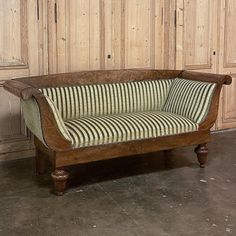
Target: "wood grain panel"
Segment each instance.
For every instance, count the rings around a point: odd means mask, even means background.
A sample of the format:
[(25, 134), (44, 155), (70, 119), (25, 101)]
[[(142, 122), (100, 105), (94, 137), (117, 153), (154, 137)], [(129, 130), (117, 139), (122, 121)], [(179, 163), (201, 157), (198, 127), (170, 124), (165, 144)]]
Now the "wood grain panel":
[(13, 1), (8, 1), (0, 0), (0, 9), (5, 9), (0, 11), (0, 19), (1, 23), (0, 34), (0, 66), (2, 66), (10, 64), (18, 64), (21, 60), (21, 42), (20, 33), (21, 35), (20, 28), (21, 30), (20, 23), (20, 18), (21, 14), (20, 1), (15, 0)]
[(231, 74), (233, 78), (233, 83), (229, 86), (224, 88), (222, 93), (220, 106), (220, 110), (217, 125), (219, 129), (236, 128), (236, 41), (234, 40), (236, 37), (236, 17), (235, 13), (236, 9), (236, 2), (233, 0), (221, 0), (219, 7), (219, 21), (220, 19), (219, 26), (219, 67), (218, 69), (219, 73)]
[(216, 53), (214, 52), (217, 48), (217, 1), (209, 0), (177, 0), (177, 37), (176, 46), (177, 50), (176, 59), (176, 68), (181, 69), (195, 70), (211, 72), (216, 72)]
[(154, 29), (153, 26), (154, 17), (153, 19), (153, 11), (155, 11), (155, 8), (153, 8), (153, 0), (142, 1), (144, 0), (130, 0), (125, 2), (125, 17), (126, 21), (125, 24), (126, 29), (125, 34), (125, 54), (126, 52), (125, 61), (125, 68), (135, 68), (139, 67), (141, 68), (152, 67), (153, 63), (153, 60), (151, 48), (155, 48), (153, 46), (154, 43), (153, 34)]
[[(49, 26), (52, 31), (50, 34), (49, 46), (49, 54), (54, 55), (54, 58), (50, 57), (49, 72), (52, 73), (69, 72), (81, 70), (100, 69), (102, 64), (101, 57), (102, 52), (101, 45), (101, 37), (102, 33), (101, 28), (101, 16), (102, 0), (73, 0), (69, 1), (63, 0), (56, 0), (53, 5), (56, 3), (57, 17), (57, 22)], [(48, 17), (52, 20), (55, 13), (50, 12)], [(49, 3), (50, 9), (54, 8), (51, 3)]]
[(185, 1), (184, 9), (185, 9), (184, 19), (185, 23), (184, 41), (185, 41), (185, 67), (198, 66), (205, 66), (210, 68), (210, 56), (211, 50), (210, 52), (211, 31), (210, 22), (211, 16), (210, 5), (210, 1), (202, 0), (196, 1)]
[(235, 15), (236, 9), (236, 1), (234, 0), (226, 0), (225, 3), (225, 15), (224, 40), (224, 67), (236, 67), (236, 43), (234, 43), (235, 40), (232, 43), (232, 39), (235, 39), (236, 39), (236, 13)]
[[(168, 53), (165, 54), (163, 49), (168, 47), (166, 43), (168, 34), (164, 34), (164, 27), (169, 27), (171, 24), (164, 24), (164, 16), (167, 23), (171, 16), (167, 12), (170, 8), (173, 12), (174, 0), (163, 1), (151, 0), (85, 0), (73, 0), (69, 1), (63, 0), (48, 1), (49, 37), (49, 73), (76, 71), (82, 70), (101, 69), (136, 68), (163, 68), (165, 63), (167, 69), (169, 61), (167, 58), (169, 52), (175, 53), (173, 47), (168, 48)], [(57, 23), (53, 22), (54, 17), (54, 10), (55, 3), (57, 12)], [(172, 14), (172, 21), (175, 16)]]
[(232, 76), (233, 80), (231, 85), (223, 88), (221, 99), (220, 107), (219, 112), (219, 116), (217, 122), (217, 128), (219, 129), (223, 129), (236, 128), (236, 74), (235, 74), (233, 75)]
[(123, 17), (122, 10), (122, 1), (120, 0), (103, 0), (104, 6), (104, 52), (105, 68), (108, 69), (120, 69), (122, 66), (122, 45), (122, 15)]
[(219, 72), (222, 73), (236, 73), (236, 44), (234, 39), (236, 38), (236, 13), (235, 15), (236, 7), (236, 2), (233, 0), (221, 0), (220, 9), (220, 28), (219, 33), (220, 31), (219, 37), (220, 35), (219, 60)]
[(3, 87), (0, 87), (0, 111), (1, 109), (0, 116), (0, 140), (5, 140), (21, 134), (21, 125), (20, 104), (20, 99), (14, 96), (3, 89)]
[(47, 32), (47, 18), (45, 13), (47, 0), (38, 1), (30, 0), (20, 1), (22, 0), (14, 0), (6, 1), (0, 0), (0, 83), (0, 161), (2, 158), (7, 159), (8, 155), (11, 158), (25, 157), (32, 153), (33, 147), (32, 139), (30, 134), (25, 127), (21, 112), (20, 100), (6, 92), (2, 87), (4, 81), (17, 77), (22, 77), (32, 75), (37, 75), (47, 73), (47, 40), (45, 36), (45, 29)]

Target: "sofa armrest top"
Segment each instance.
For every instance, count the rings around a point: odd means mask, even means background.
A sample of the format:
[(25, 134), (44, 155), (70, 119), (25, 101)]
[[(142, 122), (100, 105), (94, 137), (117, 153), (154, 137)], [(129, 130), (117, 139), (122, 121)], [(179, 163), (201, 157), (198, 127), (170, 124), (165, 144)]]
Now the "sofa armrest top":
[(11, 80), (7, 81), (3, 84), (4, 89), (5, 89), (15, 95), (19, 97), (24, 100), (28, 100), (29, 99), (33, 96), (35, 96), (42, 93), (38, 90), (38, 89), (31, 86), (27, 84), (21, 82), (16, 79), (15, 80)]
[(219, 74), (205, 73), (201, 72), (187, 71), (183, 71), (180, 75), (180, 77), (185, 79), (194, 80), (205, 82), (221, 84), (230, 85), (232, 81), (232, 77), (229, 75)]

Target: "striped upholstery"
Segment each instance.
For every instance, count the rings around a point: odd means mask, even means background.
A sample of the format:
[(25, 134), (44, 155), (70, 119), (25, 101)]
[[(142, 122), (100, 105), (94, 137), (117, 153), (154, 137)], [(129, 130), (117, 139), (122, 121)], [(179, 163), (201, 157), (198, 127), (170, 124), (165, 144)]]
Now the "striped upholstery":
[(98, 84), (79, 86), (45, 88), (41, 89), (53, 111), (58, 127), (62, 134), (65, 138), (72, 141), (74, 147), (82, 147), (113, 143), (152, 138), (162, 136), (179, 134), (198, 130), (198, 125), (205, 117), (209, 109), (210, 102), (215, 88), (215, 84), (181, 79), (174, 79), (132, 82), (126, 83)]
[(31, 131), (40, 141), (46, 145), (45, 142), (43, 132), (41, 126), (41, 119), (39, 107), (35, 99), (31, 98), (32, 99), (25, 100), (21, 100), (21, 104), (25, 123), (27, 126)]
[(49, 104), (53, 112), (54, 117), (58, 127), (59, 132), (64, 136), (64, 138), (70, 141), (71, 141), (71, 137), (69, 133), (61, 116), (56, 106), (55, 105), (55, 104), (50, 98), (46, 96), (47, 101)]
[(206, 116), (209, 109), (210, 104), (211, 100), (216, 84), (189, 80), (182, 79), (176, 78), (172, 85), (166, 102), (163, 108), (163, 111), (174, 113), (185, 117), (190, 119), (198, 124), (202, 122)]
[(144, 139), (157, 137), (161, 136), (178, 134), (183, 133), (195, 131), (198, 129), (198, 125), (192, 121), (188, 119), (175, 114), (165, 112), (155, 111), (150, 112), (128, 113), (113, 115), (90, 117), (83, 118), (71, 120), (66, 121), (65, 124), (68, 129), (73, 141), (74, 147), (82, 147), (98, 145), (111, 143), (124, 142), (134, 140)]
[(161, 110), (163, 107), (165, 102), (173, 80), (161, 80), (149, 81), (145, 81), (124, 83), (102, 84), (97, 84), (81, 86), (67, 87), (59, 87), (45, 88), (41, 89), (44, 95), (48, 96), (55, 104), (59, 111), (63, 119), (63, 120), (76, 119), (84, 117), (100, 116), (136, 112), (143, 112), (153, 110)]

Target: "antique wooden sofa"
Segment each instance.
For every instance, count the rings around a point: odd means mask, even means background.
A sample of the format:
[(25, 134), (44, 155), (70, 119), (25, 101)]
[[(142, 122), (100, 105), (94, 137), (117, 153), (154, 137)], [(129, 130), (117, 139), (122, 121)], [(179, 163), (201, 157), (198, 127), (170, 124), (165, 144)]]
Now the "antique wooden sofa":
[(36, 167), (37, 173), (44, 173), (45, 158), (49, 158), (53, 166), (52, 178), (54, 182), (54, 191), (58, 196), (64, 193), (69, 175), (65, 168), (66, 166), (119, 157), (171, 149), (196, 144), (197, 146), (195, 150), (201, 167), (205, 164), (208, 152), (206, 144), (210, 139), (210, 129), (214, 124), (217, 117), (220, 92), (223, 84), (231, 84), (231, 77), (227, 75), (210, 74), (175, 70), (143, 70), (133, 69), (127, 70), (88, 71), (22, 78), (7, 81), (4, 85), (5, 89), (21, 98), (24, 117), (27, 126), (35, 136), (36, 156)]

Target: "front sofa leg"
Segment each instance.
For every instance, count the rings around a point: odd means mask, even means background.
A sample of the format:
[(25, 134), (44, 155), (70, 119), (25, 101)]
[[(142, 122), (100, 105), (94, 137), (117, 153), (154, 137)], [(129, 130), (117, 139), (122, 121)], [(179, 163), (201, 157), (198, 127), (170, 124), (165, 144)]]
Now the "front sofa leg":
[(54, 172), (52, 172), (51, 176), (53, 180), (54, 184), (54, 193), (59, 196), (62, 196), (64, 194), (66, 187), (67, 181), (69, 177), (69, 173), (62, 168), (58, 168), (57, 170), (56, 168)]
[(205, 167), (205, 164), (207, 160), (208, 153), (208, 149), (206, 145), (206, 143), (202, 143), (204, 144), (200, 144), (195, 148), (195, 152), (197, 155), (197, 157), (200, 164), (200, 167), (203, 168)]

